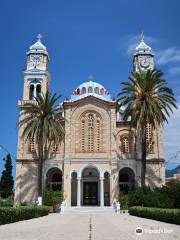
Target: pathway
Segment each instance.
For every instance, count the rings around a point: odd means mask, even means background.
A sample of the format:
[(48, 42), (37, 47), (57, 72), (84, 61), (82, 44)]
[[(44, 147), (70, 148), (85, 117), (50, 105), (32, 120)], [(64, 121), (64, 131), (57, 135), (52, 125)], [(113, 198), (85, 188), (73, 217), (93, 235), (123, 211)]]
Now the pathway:
[[(126, 214), (104, 213), (87, 213), (79, 214), (75, 213), (69, 214), (52, 214), (44, 217), (0, 226), (0, 239), (5, 240), (132, 240), (156, 240), (180, 240), (180, 226), (136, 217)], [(143, 229), (144, 233), (138, 236), (135, 233), (135, 229), (140, 226)], [(166, 231), (166, 233), (158, 233), (161, 231)]]

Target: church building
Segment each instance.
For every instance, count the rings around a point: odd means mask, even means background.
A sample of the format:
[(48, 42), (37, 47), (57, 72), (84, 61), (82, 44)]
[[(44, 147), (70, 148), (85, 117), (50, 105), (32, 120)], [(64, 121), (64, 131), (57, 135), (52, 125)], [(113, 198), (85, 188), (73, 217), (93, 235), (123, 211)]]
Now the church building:
[[(131, 128), (130, 122), (123, 122), (123, 110), (117, 111), (117, 101), (111, 97), (109, 90), (99, 83), (95, 82), (91, 76), (85, 82), (75, 88), (68, 99), (64, 100), (63, 105), (63, 114), (65, 118), (65, 138), (63, 142), (53, 145), (51, 149), (51, 157), (45, 160), (43, 170), (43, 189), (64, 190), (65, 201), (66, 207), (75, 206), (111, 206), (120, 191), (127, 193), (131, 190), (132, 186), (141, 184), (141, 143), (134, 129)], [(15, 199), (16, 204), (25, 203), (31, 204), (37, 201), (38, 173), (38, 160), (36, 156), (37, 149), (35, 139), (23, 139), (22, 134), (22, 130), (20, 127), (18, 137), (18, 143), (16, 169), (16, 176)], [(21, 112), (25, 103), (35, 101), (37, 94), (44, 93), (49, 89), (50, 79), (50, 74), (48, 70), (49, 56), (46, 46), (42, 42), (40, 34), (37, 40), (27, 51), (27, 66), (24, 72), (24, 87), (22, 99), (18, 101), (18, 106)], [(165, 182), (165, 166), (163, 154), (163, 129), (160, 127), (154, 130), (147, 123), (147, 161), (146, 184), (152, 186), (162, 186)], [(133, 59), (133, 71), (136, 71), (138, 66), (145, 70), (155, 68), (154, 55), (151, 49), (142, 38), (139, 44), (134, 50)]]

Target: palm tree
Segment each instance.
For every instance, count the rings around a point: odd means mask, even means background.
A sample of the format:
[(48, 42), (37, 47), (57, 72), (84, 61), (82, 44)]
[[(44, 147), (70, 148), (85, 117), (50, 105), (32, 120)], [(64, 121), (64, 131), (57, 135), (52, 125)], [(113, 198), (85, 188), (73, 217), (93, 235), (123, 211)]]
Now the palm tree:
[(139, 134), (141, 141), (141, 145), (142, 149), (141, 154), (141, 185), (144, 186), (145, 185), (146, 163), (147, 145), (146, 147), (146, 126), (148, 122), (154, 130), (158, 126), (162, 126), (164, 122), (168, 122), (167, 118), (170, 116), (170, 113), (173, 113), (173, 108), (177, 108), (175, 98), (172, 90), (166, 86), (168, 81), (162, 79), (164, 73), (156, 69), (144, 71), (139, 68), (139, 71), (133, 72), (129, 78), (131, 82), (123, 82), (123, 87), (122, 91), (118, 95), (118, 106), (120, 109), (123, 105), (125, 108), (124, 115), (123, 117), (125, 121), (131, 120), (131, 126), (135, 128)]
[(64, 129), (64, 120), (62, 116), (62, 107), (59, 105), (57, 105), (57, 100), (61, 97), (56, 95), (57, 94), (51, 95), (48, 91), (44, 94), (39, 94), (34, 102), (28, 102), (24, 104), (22, 110), (20, 114), (20, 120), (18, 124), (18, 127), (23, 129), (22, 136), (25, 140), (29, 139), (34, 138), (37, 144), (38, 171), (38, 199), (40, 206), (42, 203), (42, 174), (43, 164), (46, 157), (48, 147), (53, 143), (54, 144), (63, 140), (65, 132)]

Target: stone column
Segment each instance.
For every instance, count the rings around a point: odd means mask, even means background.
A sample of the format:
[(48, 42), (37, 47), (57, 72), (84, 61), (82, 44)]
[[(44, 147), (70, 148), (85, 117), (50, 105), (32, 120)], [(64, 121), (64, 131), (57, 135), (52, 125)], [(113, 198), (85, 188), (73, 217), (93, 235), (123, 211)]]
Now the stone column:
[(79, 177), (77, 177), (77, 206), (80, 207), (81, 205), (81, 178)]
[(104, 207), (104, 179), (102, 176), (100, 179), (100, 206), (103, 207)]

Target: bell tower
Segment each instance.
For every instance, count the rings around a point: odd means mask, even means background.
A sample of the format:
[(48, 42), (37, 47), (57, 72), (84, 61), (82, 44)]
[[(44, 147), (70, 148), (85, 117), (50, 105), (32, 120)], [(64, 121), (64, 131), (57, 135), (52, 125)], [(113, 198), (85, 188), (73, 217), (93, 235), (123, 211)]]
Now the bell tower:
[(136, 71), (137, 71), (139, 67), (143, 70), (154, 69), (154, 53), (152, 51), (151, 47), (146, 44), (144, 40), (144, 36), (143, 31), (140, 37), (140, 41), (139, 45), (135, 48), (135, 51), (133, 55), (133, 70)]
[(42, 36), (38, 33), (37, 40), (32, 46), (31, 45), (27, 53), (27, 66), (25, 71), (24, 72), (24, 83), (23, 100), (35, 100), (35, 99), (39, 93), (45, 93), (48, 89), (49, 87), (50, 75), (48, 71), (49, 56), (47, 50), (46, 46), (43, 45), (42, 40), (41, 42)]

